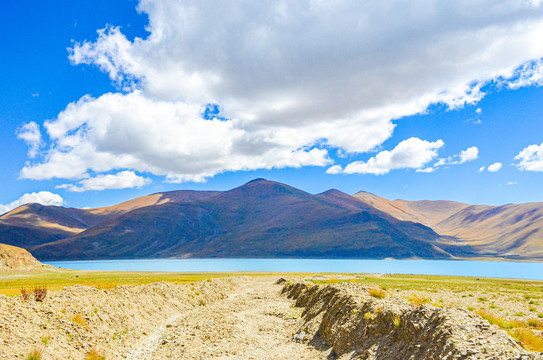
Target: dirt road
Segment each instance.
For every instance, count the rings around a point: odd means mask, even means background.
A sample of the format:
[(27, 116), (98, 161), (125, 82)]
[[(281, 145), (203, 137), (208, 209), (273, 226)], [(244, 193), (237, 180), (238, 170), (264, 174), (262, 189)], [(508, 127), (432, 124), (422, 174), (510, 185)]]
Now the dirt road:
[(165, 324), (158, 325), (156, 330), (138, 344), (137, 348), (131, 351), (127, 357), (134, 360), (145, 359), (276, 359), (328, 359), (329, 352), (319, 351), (305, 343), (298, 342), (293, 338), (302, 309), (293, 307), (293, 302), (279, 294), (281, 287), (273, 284), (274, 278), (251, 278), (239, 284), (226, 298), (208, 305), (195, 308), (187, 312), (175, 315)]

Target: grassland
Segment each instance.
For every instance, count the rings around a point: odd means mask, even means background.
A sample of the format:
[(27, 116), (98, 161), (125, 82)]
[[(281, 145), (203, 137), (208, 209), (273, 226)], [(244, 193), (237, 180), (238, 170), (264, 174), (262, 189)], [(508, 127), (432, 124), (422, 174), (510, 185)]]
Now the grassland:
[(44, 286), (51, 291), (57, 291), (72, 285), (86, 285), (104, 289), (113, 288), (120, 285), (140, 285), (163, 281), (182, 284), (194, 282), (207, 279), (228, 276), (238, 276), (242, 273), (184, 273), (162, 272), (132, 272), (110, 271), (88, 271), (61, 269), (45, 266), (14, 272), (0, 272), (0, 294), (11, 296), (21, 294), (21, 288), (32, 289), (37, 286)]
[(528, 305), (539, 305), (537, 299), (543, 299), (543, 281), (488, 278), (420, 275), (389, 275), (373, 274), (349, 275), (345, 274), (329, 275), (322, 275), (311, 273), (265, 273), (259, 272), (187, 273), (163, 272), (91, 271), (60, 269), (48, 266), (41, 266), (18, 271), (0, 272), (0, 293), (9, 296), (19, 294), (22, 287), (29, 288), (37, 286), (45, 286), (53, 292), (72, 285), (81, 285), (94, 286), (98, 288), (111, 288), (121, 285), (139, 285), (162, 281), (177, 283), (188, 283), (213, 278), (229, 276), (266, 276), (273, 275), (287, 277), (293, 276), (300, 277), (311, 277), (313, 283), (322, 284), (333, 282), (358, 282), (364, 284), (376, 284), (391, 294), (401, 296), (408, 292), (416, 291), (439, 295), (441, 293), (450, 292), (474, 297), (476, 293), (488, 294), (487, 298), (497, 294), (508, 294), (512, 297), (528, 300)]

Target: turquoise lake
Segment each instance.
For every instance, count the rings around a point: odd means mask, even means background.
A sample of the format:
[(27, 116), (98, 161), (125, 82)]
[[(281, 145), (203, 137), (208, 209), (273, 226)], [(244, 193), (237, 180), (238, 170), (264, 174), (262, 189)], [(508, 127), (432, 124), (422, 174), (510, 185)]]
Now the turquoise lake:
[(509, 278), (543, 280), (543, 263), (511, 262), (479, 261), (421, 260), (358, 260), (336, 259), (138, 259), (136, 260), (92, 260), (70, 261), (53, 261), (45, 263), (62, 268), (84, 270), (125, 271), (157, 271), (180, 272), (222, 272), (237, 271), (260, 272), (308, 272), (331, 273), (372, 273), (395, 274), (417, 274), (463, 276)]

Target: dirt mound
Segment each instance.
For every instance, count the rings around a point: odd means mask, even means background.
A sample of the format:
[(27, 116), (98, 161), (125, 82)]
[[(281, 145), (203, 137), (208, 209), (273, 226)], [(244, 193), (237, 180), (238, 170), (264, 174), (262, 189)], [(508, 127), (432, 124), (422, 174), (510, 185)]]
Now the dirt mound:
[(42, 303), (30, 299), (25, 301), (20, 296), (8, 297), (0, 295), (0, 357), (12, 359), (28, 354), (35, 347), (43, 350), (43, 360), (54, 359), (82, 359), (93, 349), (102, 354), (108, 359), (133, 358), (142, 345), (156, 330), (160, 324), (168, 324), (172, 317), (188, 312), (224, 297), (241, 279), (222, 278), (208, 280), (192, 284), (181, 285), (163, 282), (139, 286), (120, 286), (114, 289), (101, 289), (81, 285), (73, 286), (57, 292), (49, 293)]
[(18, 269), (29, 266), (38, 266), (42, 264), (35, 258), (26, 250), (21, 248), (9, 245), (4, 244), (0, 244), (0, 270), (11, 269)]
[(519, 343), (502, 330), (496, 328), (480, 317), (466, 310), (455, 308), (437, 308), (429, 305), (415, 306), (402, 299), (394, 297), (380, 298), (381, 294), (373, 288), (364, 285), (351, 283), (333, 284), (323, 286), (300, 282), (286, 282), (281, 293), (296, 300), (296, 306), (305, 308), (302, 314), (302, 325), (297, 336), (301, 340), (311, 340), (315, 345), (322, 341), (327, 346), (331, 346), (338, 357), (348, 359), (493, 359), (517, 359), (521, 360), (536, 359), (543, 359), (543, 354), (527, 353)]

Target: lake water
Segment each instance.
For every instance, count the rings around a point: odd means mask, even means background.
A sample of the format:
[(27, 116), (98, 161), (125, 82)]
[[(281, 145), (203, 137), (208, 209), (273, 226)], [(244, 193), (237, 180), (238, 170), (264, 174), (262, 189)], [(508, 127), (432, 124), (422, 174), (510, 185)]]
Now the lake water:
[(349, 260), (327, 259), (140, 259), (138, 260), (93, 260), (44, 262), (57, 267), (81, 270), (134, 271), (202, 272), (229, 272), (233, 271), (264, 272), (308, 272), (331, 273), (372, 273), (395, 274), (417, 274), (463, 276), (509, 278), (543, 280), (543, 263), (472, 261), (424, 260)]

